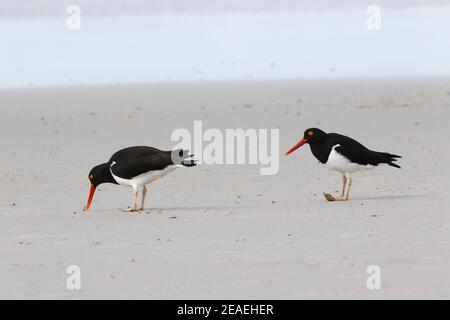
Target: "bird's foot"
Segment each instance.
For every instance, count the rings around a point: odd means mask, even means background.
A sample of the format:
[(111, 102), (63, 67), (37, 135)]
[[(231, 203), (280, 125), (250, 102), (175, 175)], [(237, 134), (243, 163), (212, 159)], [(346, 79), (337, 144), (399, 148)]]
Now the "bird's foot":
[(126, 209), (122, 209), (120, 210), (124, 213), (134, 213), (138, 211), (138, 208), (134, 207), (130, 207)]
[(144, 209), (144, 207), (142, 206), (140, 206), (136, 208), (136, 211), (143, 211)]
[(324, 196), (327, 201), (345, 201), (349, 199), (342, 195), (336, 197), (328, 193), (323, 193)]

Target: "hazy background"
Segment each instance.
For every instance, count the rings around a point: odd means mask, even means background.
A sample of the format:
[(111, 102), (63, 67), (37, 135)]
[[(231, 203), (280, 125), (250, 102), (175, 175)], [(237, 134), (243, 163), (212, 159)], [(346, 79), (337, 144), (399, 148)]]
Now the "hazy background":
[[(450, 190), (449, 186), (450, 86), (450, 7), (443, 1), (375, 1), (381, 9), (381, 30), (367, 29), (367, 1), (207, 0), (116, 1), (0, 0), (0, 179), (0, 298), (66, 299), (327, 299), (450, 298)], [(87, 175), (92, 167), (107, 160), (115, 150), (134, 145), (150, 145), (167, 151), (176, 144), (169, 139), (175, 129), (182, 128), (192, 131), (195, 120), (202, 120), (204, 130), (239, 128), (280, 129), (280, 153), (287, 150), (312, 126), (354, 137), (372, 149), (402, 155), (401, 169), (381, 168), (355, 176), (350, 202), (327, 203), (321, 192), (339, 193), (341, 177), (318, 164), (307, 148), (280, 160), (280, 171), (274, 176), (259, 176), (259, 165), (203, 165), (174, 172), (150, 187), (145, 213), (125, 216), (118, 211), (131, 202), (129, 189), (111, 186), (99, 187), (89, 216), (82, 212), (90, 185)], [(81, 31), (71, 31), (66, 27), (67, 7), (72, 1), (81, 5)], [(82, 270), (82, 291), (67, 290), (67, 266), (78, 265)], [(382, 290), (367, 290), (367, 266), (378, 265), (382, 271)], [(146, 82), (164, 82), (159, 84), (127, 85)]]
[[(0, 0), (0, 87), (30, 87), (157, 82), (296, 79), (322, 78), (445, 77), (450, 76), (450, 65), (447, 60), (450, 55), (450, 1), (430, 1), (409, 0), (386, 1), (331, 1), (255, 0), (251, 1), (225, 0), (162, 0), (108, 1), (104, 0), (68, 1), (51, 0), (25, 1)], [(67, 7), (73, 3), (81, 7), (81, 30), (69, 30), (66, 25)], [(367, 26), (367, 7), (373, 3), (381, 8), (381, 30), (370, 30)]]
[(162, 13), (196, 13), (219, 14), (234, 12), (247, 12), (251, 13), (262, 12), (286, 12), (310, 10), (342, 10), (354, 8), (358, 9), (365, 8), (371, 5), (402, 9), (409, 7), (419, 7), (449, 5), (449, 0), (344, 0), (340, 1), (330, 0), (249, 0), (244, 1), (240, 0), (74, 0), (70, 1), (66, 0), (0, 0), (0, 18), (47, 17), (59, 17), (68, 5), (77, 4), (87, 10), (86, 14), (98, 16), (116, 16), (126, 14), (136, 15)]

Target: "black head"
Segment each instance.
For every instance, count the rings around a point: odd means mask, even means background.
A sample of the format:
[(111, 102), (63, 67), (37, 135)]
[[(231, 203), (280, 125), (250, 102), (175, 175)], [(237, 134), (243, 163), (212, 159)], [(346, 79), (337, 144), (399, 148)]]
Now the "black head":
[(110, 167), (108, 163), (104, 163), (96, 166), (90, 170), (88, 178), (91, 183), (95, 188), (99, 185), (103, 183), (110, 183), (114, 181), (114, 180), (110, 171)]
[(98, 185), (105, 183), (117, 183), (114, 179), (111, 173), (109, 163), (105, 163), (98, 165), (91, 169), (88, 176), (91, 186), (87, 204), (84, 210), (88, 210), (91, 204), (96, 189)]
[(303, 139), (305, 139), (307, 144), (308, 143), (310, 144), (319, 142), (326, 138), (326, 133), (320, 129), (316, 128), (310, 128), (306, 130), (305, 130)]
[(327, 135), (325, 132), (320, 129), (316, 128), (310, 128), (306, 130), (305, 130), (303, 138), (294, 146), (287, 152), (286, 151), (286, 155), (288, 155), (306, 143), (311, 144), (319, 143), (325, 139)]

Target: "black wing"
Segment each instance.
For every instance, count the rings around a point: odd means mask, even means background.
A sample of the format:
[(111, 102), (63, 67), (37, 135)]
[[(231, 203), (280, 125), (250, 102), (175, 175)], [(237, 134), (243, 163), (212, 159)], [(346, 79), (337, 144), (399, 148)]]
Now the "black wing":
[(401, 158), (401, 156), (396, 155), (388, 153), (378, 152), (370, 150), (363, 145), (357, 141), (349, 137), (338, 134), (331, 133), (333, 134), (329, 134), (333, 145), (339, 144), (341, 146), (336, 147), (335, 150), (350, 160), (351, 162), (363, 165), (371, 165), (376, 166), (381, 163), (385, 163), (391, 166), (399, 168), (401, 167), (394, 163), (392, 163), (398, 159), (395, 158)]
[(115, 153), (110, 159), (109, 164), (114, 175), (125, 179), (130, 179), (145, 173), (152, 171), (157, 171), (162, 170), (171, 165), (178, 164), (188, 167), (196, 165), (195, 161), (190, 159), (194, 156), (189, 154), (189, 151), (185, 150), (163, 151), (152, 147), (142, 146), (136, 146), (123, 149)]
[(155, 148), (142, 146), (138, 146), (136, 147), (131, 147), (123, 149), (115, 153), (111, 158), (109, 164), (110, 164), (112, 173), (116, 176), (126, 179), (130, 179), (145, 173), (152, 171), (163, 170), (168, 166), (173, 164), (171, 157), (171, 151), (163, 151)]

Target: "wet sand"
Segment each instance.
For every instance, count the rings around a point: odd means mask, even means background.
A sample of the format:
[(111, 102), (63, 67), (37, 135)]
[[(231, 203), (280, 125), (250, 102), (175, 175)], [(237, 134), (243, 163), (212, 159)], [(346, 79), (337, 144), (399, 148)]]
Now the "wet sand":
[[(178, 84), (59, 89), (33, 89), (0, 91), (0, 254), (0, 298), (89, 298), (219, 299), (382, 298), (450, 298), (450, 223), (449, 156), (450, 80), (413, 80), (307, 81), (267, 83)], [(177, 128), (193, 129), (194, 120), (202, 120), (205, 128), (280, 128), (280, 171), (274, 176), (259, 176), (259, 165), (205, 165), (178, 170), (150, 186), (146, 212), (134, 215), (124, 215), (118, 210), (129, 205), (131, 194), (128, 188), (106, 185), (97, 192), (90, 215), (83, 212), (89, 186), (87, 175), (91, 167), (107, 160), (114, 151), (129, 145), (150, 145), (163, 149), (172, 149), (171, 134)], [(323, 199), (322, 192), (338, 192), (341, 178), (317, 163), (307, 146), (288, 157), (281, 155), (301, 138), (304, 129), (311, 126), (350, 135), (371, 148), (403, 155), (401, 170), (385, 167), (354, 175), (350, 202), (330, 203)], [(68, 265), (79, 265), (82, 273), (82, 291), (70, 291), (66, 287)], [(368, 290), (366, 269), (370, 264), (381, 267), (382, 290)]]

